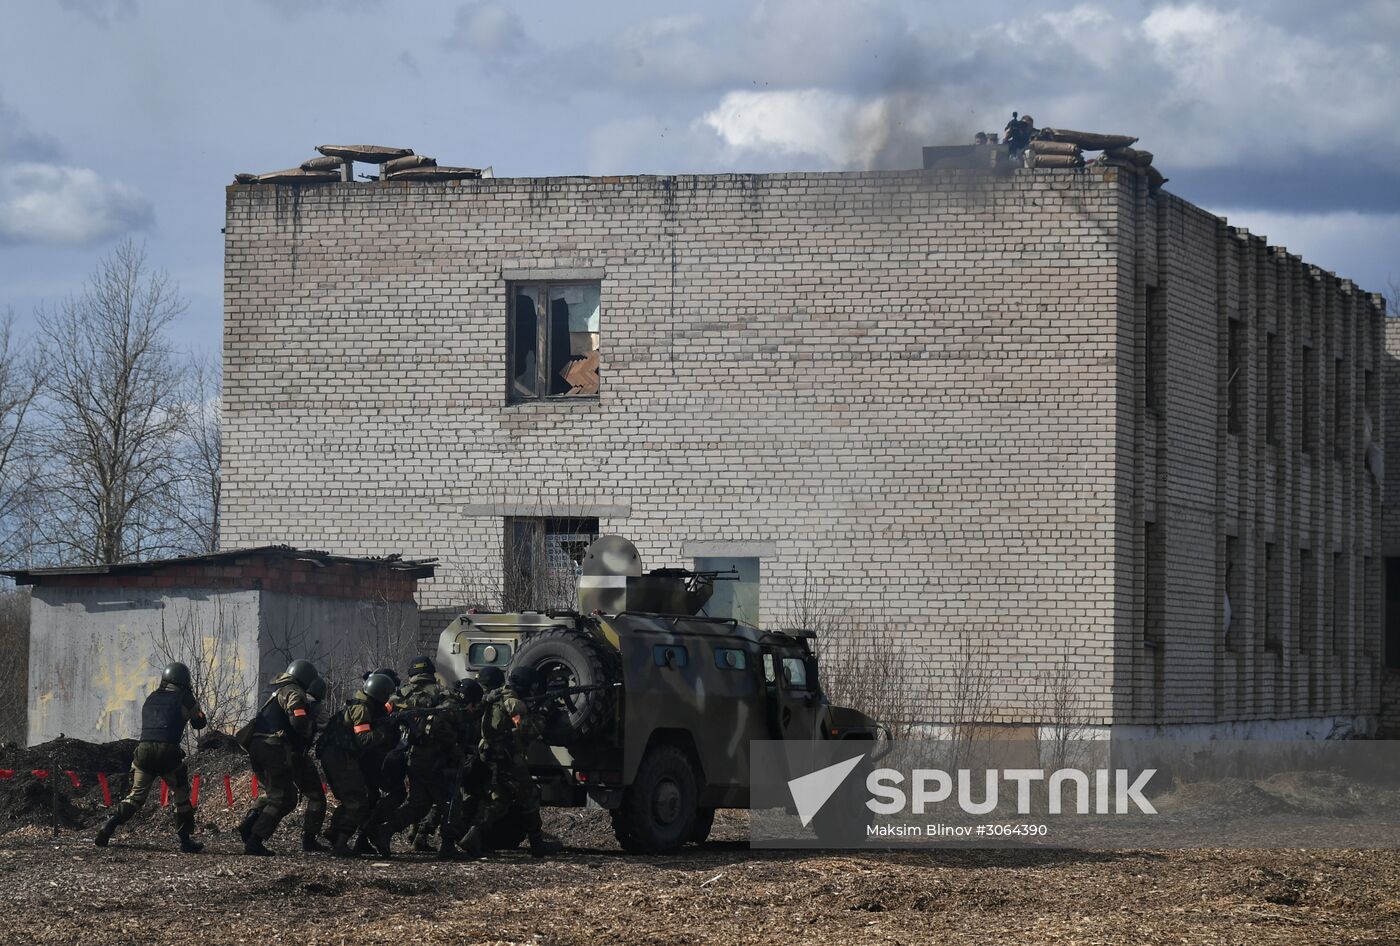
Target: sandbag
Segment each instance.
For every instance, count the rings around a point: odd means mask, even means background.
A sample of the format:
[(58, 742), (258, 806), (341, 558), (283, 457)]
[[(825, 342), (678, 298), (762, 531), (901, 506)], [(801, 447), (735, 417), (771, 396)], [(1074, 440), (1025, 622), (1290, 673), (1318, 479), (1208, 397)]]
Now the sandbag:
[(1074, 143), (1086, 150), (1110, 150), (1127, 148), (1138, 140), (1135, 136), (1118, 135), (1084, 132), (1066, 129), (1045, 128), (1040, 130), (1040, 135), (1047, 140)]
[(433, 158), (420, 155), (411, 155), (385, 162), (381, 170), (386, 174), (391, 174), (397, 171), (418, 167), (427, 167), (436, 166), (436, 162)]
[(343, 164), (343, 159), (329, 156), (322, 156), (309, 159), (300, 164), (300, 169), (309, 171), (318, 170), (322, 171), (329, 170), (340, 170)]
[(250, 173), (236, 173), (234, 180), (235, 183), (243, 184), (254, 183), (258, 181), (258, 175)]
[(1033, 168), (1068, 168), (1082, 166), (1083, 160), (1079, 155), (1056, 154), (1039, 154), (1035, 152), (1028, 152), (1026, 156), (1026, 166)]
[(473, 168), (436, 166), (423, 166), (399, 171), (386, 175), (386, 180), (423, 181), (433, 181), (481, 178), (481, 170)]
[(324, 155), (366, 163), (379, 164), (415, 154), (412, 149), (367, 145), (320, 145), (315, 149)]
[(1034, 151), (1039, 154), (1066, 154), (1078, 156), (1080, 152), (1079, 146), (1070, 142), (1035, 139), (1029, 143), (1029, 150)]
[(1154, 156), (1152, 152), (1131, 148), (1118, 148), (1105, 151), (1104, 157), (1111, 159), (1124, 161), (1140, 167), (1146, 167), (1152, 163)]
[(1161, 188), (1169, 179), (1163, 176), (1159, 170), (1153, 165), (1149, 165), (1145, 168), (1148, 178), (1149, 190), (1154, 193)]
[(258, 183), (280, 183), (301, 184), (335, 182), (341, 181), (341, 177), (338, 172), (318, 171), (309, 171), (298, 168), (293, 168), (259, 175), (257, 179)]

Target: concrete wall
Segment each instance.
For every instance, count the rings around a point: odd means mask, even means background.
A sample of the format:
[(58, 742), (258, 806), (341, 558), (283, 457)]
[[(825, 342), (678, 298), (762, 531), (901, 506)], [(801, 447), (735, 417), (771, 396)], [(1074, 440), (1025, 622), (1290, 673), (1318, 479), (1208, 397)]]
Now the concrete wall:
[(377, 602), (340, 598), (300, 596), (264, 591), (260, 597), (259, 685), (284, 671), (291, 658), (311, 659), (335, 689), (355, 688), (365, 670), (384, 665), (394, 666), (402, 672), (417, 649), (418, 612), (414, 602)]
[(34, 745), (63, 735), (95, 741), (136, 737), (139, 733), (141, 704), (156, 684), (166, 658), (161, 651), (162, 632), (188, 663), (190, 650), (177, 642), (196, 642), (206, 655), (216, 651), (227, 670), (230, 693), (244, 692), (249, 700), (255, 690), (257, 667), (248, 660), (257, 650), (259, 591), (172, 589), (157, 594), (144, 590), (134, 596), (110, 589), (52, 588), (35, 586), (32, 597), (29, 674), (28, 743)]
[[(502, 515), (597, 515), (603, 528), (635, 539), (648, 566), (683, 565), (715, 543), (754, 543), (773, 550), (762, 562), (764, 620), (779, 620), (805, 591), (891, 630), (908, 650), (914, 695), (934, 717), (959, 635), (994, 648), (998, 718), (1021, 715), (1038, 678), (1069, 655), (1095, 714), (1107, 718), (1115, 613), (1114, 563), (1117, 179), (1096, 173), (1025, 172), (1001, 181), (953, 171), (656, 178), (495, 179), (450, 185), (352, 184), (302, 188), (230, 187), (226, 219), (224, 544), (282, 541), (357, 554), (440, 555), (439, 577), (419, 588), (424, 608), (460, 605), (478, 580), (499, 583)], [(504, 398), (507, 278), (601, 270), (603, 380), (598, 400), (507, 405)]]

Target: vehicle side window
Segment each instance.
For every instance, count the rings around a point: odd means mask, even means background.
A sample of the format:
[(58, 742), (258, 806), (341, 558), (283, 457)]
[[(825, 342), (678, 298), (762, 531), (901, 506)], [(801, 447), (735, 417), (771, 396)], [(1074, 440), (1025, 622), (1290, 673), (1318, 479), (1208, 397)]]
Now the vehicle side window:
[(654, 665), (661, 667), (681, 668), (688, 665), (688, 653), (686, 647), (679, 645), (654, 645)]
[(503, 667), (508, 664), (512, 655), (512, 649), (510, 643), (500, 642), (479, 642), (470, 644), (468, 652), (468, 664), (473, 667), (496, 666)]
[(748, 670), (748, 656), (746, 652), (740, 649), (724, 648), (715, 648), (715, 663), (717, 668), (724, 670)]
[(802, 659), (793, 657), (784, 657), (782, 660), (783, 678), (785, 688), (803, 690), (808, 689), (806, 664)]
[(763, 656), (763, 665), (765, 681), (768, 685), (776, 682), (776, 677), (773, 655), (764, 653)]

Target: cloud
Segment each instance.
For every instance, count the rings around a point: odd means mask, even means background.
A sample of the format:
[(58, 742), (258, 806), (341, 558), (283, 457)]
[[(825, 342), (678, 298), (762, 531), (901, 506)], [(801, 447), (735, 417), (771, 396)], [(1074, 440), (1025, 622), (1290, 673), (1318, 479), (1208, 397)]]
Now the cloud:
[(149, 201), (122, 183), (104, 179), (91, 169), (40, 163), (17, 163), (0, 169), (0, 243), (27, 243), (80, 245), (92, 243), (149, 226), (153, 218), (153, 209)]
[(20, 114), (0, 97), (0, 161), (44, 161), (56, 159), (61, 150), (56, 140), (49, 136), (39, 134), (30, 129)]
[(504, 5), (486, 0), (461, 5), (456, 12), (452, 31), (443, 43), (449, 48), (469, 50), (491, 60), (506, 58), (525, 53), (533, 44), (516, 12)]
[(103, 28), (110, 27), (114, 21), (134, 19), (138, 11), (136, 0), (58, 0), (58, 4), (61, 8), (85, 17)]
[(519, 16), (497, 3), (471, 3), (458, 11), (454, 43), (481, 51), (505, 45), (531, 50), (529, 55), (492, 62), (509, 81), (544, 95), (620, 97), (631, 108), (615, 120), (648, 120), (678, 128), (693, 122), (717, 135), (730, 155), (762, 163), (775, 156), (801, 157), (832, 167), (917, 166), (919, 144), (959, 142), (978, 129), (1000, 130), (1012, 109), (1033, 113), (1042, 124), (1136, 134), (1168, 175), (1182, 180), (1191, 169), (1316, 173), (1319, 161), (1337, 162), (1335, 173), (1400, 149), (1400, 77), (1400, 59), (1392, 55), (1400, 14), (1378, 12), (1370, 36), (1355, 15), (1320, 18), (1293, 0), (1282, 0), (1285, 16), (1266, 3), (1044, 4), (1027, 13), (998, 5), (954, 11), (881, 0), (762, 0), (738, 24), (713, 13), (658, 17), (550, 46), (531, 37)]

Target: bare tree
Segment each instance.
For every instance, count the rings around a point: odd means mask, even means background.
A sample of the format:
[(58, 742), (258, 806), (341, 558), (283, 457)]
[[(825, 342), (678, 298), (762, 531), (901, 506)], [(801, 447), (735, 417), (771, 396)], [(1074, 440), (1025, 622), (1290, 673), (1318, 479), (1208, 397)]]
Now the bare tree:
[(172, 607), (169, 621), (162, 610), (160, 630), (154, 644), (154, 662), (158, 668), (176, 660), (187, 665), (191, 672), (193, 691), (200, 700), (212, 729), (230, 733), (243, 723), (248, 710), (249, 694), (240, 659), (239, 644), (234, 617), (227, 609), (223, 595), (213, 595), (208, 604), (213, 610), (212, 616), (192, 601), (176, 602)]
[(804, 630), (814, 632), (821, 687), (832, 703), (856, 708), (887, 726), (894, 740), (910, 738), (916, 724), (916, 710), (911, 695), (910, 680), (914, 675), (917, 652), (899, 646), (896, 630), (884, 622), (871, 620), (861, 612), (840, 608), (831, 594), (829, 582), (814, 575), (807, 565), (795, 583), (778, 626), (787, 631)]
[(189, 363), (183, 383), (183, 422), (178, 433), (177, 462), (181, 469), (171, 512), (183, 535), (182, 546), (193, 555), (217, 551), (220, 527), (222, 422), (221, 384), (221, 366), (217, 360), (205, 357), (194, 357)]
[(13, 591), (0, 595), (0, 743), (14, 742), (24, 746), (27, 736), (27, 681), (30, 611), (30, 595), (27, 589)]
[(1047, 769), (1059, 769), (1080, 765), (1085, 755), (1085, 742), (1091, 734), (1092, 719), (1084, 699), (1079, 675), (1075, 672), (1070, 651), (1065, 649), (1055, 667), (1040, 677), (1032, 705), (1033, 720), (1036, 724), (1036, 747), (1039, 760)]
[(39, 480), (31, 475), (34, 462), (34, 435), (31, 412), (43, 378), (43, 357), (14, 337), (14, 314), (8, 310), (0, 321), (0, 557), (11, 562), (28, 562), (33, 532), (26, 511), (33, 498), (34, 485)]
[(950, 756), (949, 769), (969, 767), (973, 759), (978, 741), (986, 736), (995, 684), (991, 652), (987, 645), (960, 632), (952, 652), (952, 668), (942, 700)]
[(165, 272), (149, 269), (143, 247), (126, 239), (101, 261), (80, 295), (65, 301), (57, 311), (39, 313), (39, 334), (52, 359), (45, 384), (46, 450), (51, 511), (49, 540), (63, 559), (92, 563), (121, 562), (173, 550), (174, 532), (167, 513), (180, 474), (175, 440), (185, 421), (178, 369), (165, 335), (169, 324), (186, 310), (186, 304)]
[(1386, 308), (1386, 315), (1392, 317), (1400, 317), (1400, 277), (1391, 276), (1387, 279)]

